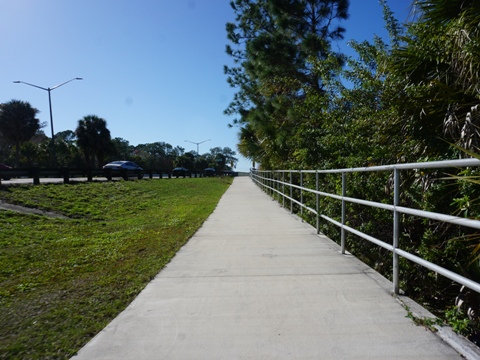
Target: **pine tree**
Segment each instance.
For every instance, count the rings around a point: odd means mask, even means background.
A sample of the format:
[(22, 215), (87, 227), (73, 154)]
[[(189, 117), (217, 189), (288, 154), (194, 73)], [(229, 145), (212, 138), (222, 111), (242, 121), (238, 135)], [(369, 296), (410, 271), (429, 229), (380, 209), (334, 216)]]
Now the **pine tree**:
[(236, 66), (224, 68), (230, 85), (238, 89), (232, 102), (225, 112), (230, 115), (236, 114), (241, 116), (232, 122), (242, 127), (249, 125), (248, 132), (253, 132), (254, 137), (243, 137), (242, 149), (247, 148), (245, 141), (249, 138), (254, 139), (263, 149), (256, 154), (263, 154), (259, 161), (280, 164), (291, 158), (294, 149), (289, 145), (289, 141), (295, 134), (299, 119), (292, 118), (291, 111), (298, 102), (302, 102), (308, 90), (321, 94), (325, 91), (323, 82), (314, 69), (313, 62), (334, 58), (341, 64), (342, 56), (331, 51), (330, 41), (342, 38), (345, 29), (339, 26), (340, 21), (348, 18), (349, 0), (236, 0), (230, 3), (236, 15), (235, 23), (227, 23), (227, 36), (231, 43), (227, 48), (227, 52), (233, 59)]

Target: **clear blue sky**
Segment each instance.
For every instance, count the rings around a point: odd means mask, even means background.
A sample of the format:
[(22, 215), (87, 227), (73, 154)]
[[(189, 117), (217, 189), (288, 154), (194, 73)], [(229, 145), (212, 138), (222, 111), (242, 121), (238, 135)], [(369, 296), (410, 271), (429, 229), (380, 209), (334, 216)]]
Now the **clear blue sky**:
[[(199, 142), (212, 139), (200, 145), (200, 153), (204, 153), (213, 147), (229, 147), (236, 151), (237, 130), (227, 126), (233, 119), (222, 114), (236, 91), (226, 83), (223, 66), (231, 61), (225, 52), (226, 40), (225, 24), (233, 19), (234, 15), (227, 0), (0, 0), (0, 103), (15, 99), (29, 102), (34, 107), (40, 110), (39, 119), (47, 124), (43, 131), (51, 137), (47, 91), (12, 82), (17, 79), (46, 88), (54, 86), (76, 77), (82, 77), (84, 81), (74, 81), (51, 91), (55, 132), (76, 129), (78, 120), (87, 115), (96, 115), (105, 119), (112, 136), (128, 140), (132, 145), (161, 141), (190, 150), (196, 150), (196, 145), (185, 141)], [(343, 24), (347, 30), (345, 40), (371, 40), (374, 34), (385, 36), (380, 6), (377, 0), (351, 0), (350, 19)], [(401, 22), (405, 21), (411, 0), (390, 0), (389, 4)], [(248, 160), (241, 158), (236, 170), (246, 170), (251, 166)], [(349, 51), (344, 42), (333, 45), (345, 52)]]

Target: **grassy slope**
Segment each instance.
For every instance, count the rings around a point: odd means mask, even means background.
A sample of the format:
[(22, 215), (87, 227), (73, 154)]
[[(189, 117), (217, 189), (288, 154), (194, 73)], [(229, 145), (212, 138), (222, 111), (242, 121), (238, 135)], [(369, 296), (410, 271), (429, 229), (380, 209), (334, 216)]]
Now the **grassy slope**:
[(133, 299), (196, 231), (212, 211), (232, 180), (225, 178), (198, 179), (149, 180), (130, 182), (84, 183), (69, 185), (57, 184), (0, 188), (0, 199), (10, 202), (57, 212), (70, 217), (66, 219), (54, 219), (36, 215), (28, 215), (0, 210), (0, 358), (25, 359), (69, 358), (84, 344), (130, 303)]

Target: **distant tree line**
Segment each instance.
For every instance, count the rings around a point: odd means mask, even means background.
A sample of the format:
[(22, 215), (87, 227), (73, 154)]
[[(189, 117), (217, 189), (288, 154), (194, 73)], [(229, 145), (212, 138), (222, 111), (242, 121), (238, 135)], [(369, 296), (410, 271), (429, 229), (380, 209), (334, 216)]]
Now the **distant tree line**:
[(178, 146), (174, 147), (168, 143), (160, 142), (132, 145), (127, 140), (117, 137), (112, 139), (105, 120), (95, 115), (88, 115), (79, 120), (76, 130), (68, 130), (56, 133), (54, 137), (54, 151), (52, 151), (52, 139), (45, 135), (42, 129), (44, 126), (36, 117), (39, 111), (26, 102), (18, 100), (12, 100), (5, 103), (0, 104), (0, 162), (19, 167), (27, 167), (36, 166), (40, 167), (101, 168), (105, 163), (115, 160), (126, 160), (133, 161), (145, 169), (171, 171), (174, 167), (181, 166), (193, 171), (200, 172), (209, 167), (214, 168), (218, 171), (234, 169), (238, 161), (235, 151), (227, 147), (214, 147), (206, 154), (198, 154), (194, 151), (186, 152), (184, 148)]
[[(227, 52), (234, 61), (233, 66), (225, 66), (226, 79), (237, 91), (225, 113), (236, 117), (232, 123), (239, 131), (238, 151), (264, 169), (327, 169), (452, 159), (472, 156), (479, 157), (480, 131), (480, 2), (473, 0), (415, 0), (411, 2), (411, 13), (406, 24), (399, 23), (385, 0), (380, 0), (386, 29), (391, 39), (386, 41), (377, 36), (371, 41), (349, 43), (357, 55), (351, 57), (338, 52), (334, 42), (343, 38), (348, 21), (349, 0), (231, 0), (236, 20), (226, 25), (228, 41)], [(405, 249), (480, 282), (480, 235), (475, 231), (409, 217), (403, 223), (401, 245)], [(446, 175), (441, 171), (410, 172), (402, 174), (402, 205), (416, 208), (479, 218), (479, 172), (476, 168), (450, 174), (461, 176), (458, 181), (439, 181)], [(458, 324), (466, 320), (465, 333), (480, 343), (480, 295), (466, 290), (426, 269), (421, 269), (405, 260), (401, 264), (402, 290)], [(391, 214), (378, 212), (359, 205), (349, 205), (347, 224), (382, 239), (391, 237)], [(349, 178), (349, 196), (392, 202), (392, 178), (378, 174), (374, 176), (360, 175)], [(349, 250), (387, 276), (391, 272), (388, 252), (349, 234)], [(321, 180), (324, 191), (341, 193), (338, 179), (328, 174)], [(338, 216), (338, 205), (325, 198), (321, 212), (332, 217)], [(337, 229), (322, 223), (322, 232), (338, 240)], [(457, 296), (462, 299), (462, 307), (452, 308)]]

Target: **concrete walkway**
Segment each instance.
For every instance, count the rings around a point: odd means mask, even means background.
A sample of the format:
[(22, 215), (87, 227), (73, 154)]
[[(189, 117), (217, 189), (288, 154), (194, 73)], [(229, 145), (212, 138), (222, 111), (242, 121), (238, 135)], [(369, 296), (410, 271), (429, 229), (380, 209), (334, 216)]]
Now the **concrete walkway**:
[(461, 359), (460, 355), (435, 334), (421, 326), (415, 326), (400, 303), (391, 294), (392, 285), (352, 256), (341, 255), (338, 246), (329, 239), (317, 235), (315, 229), (291, 215), (257, 188), (248, 177), (238, 177), (221, 199), (215, 211), (195, 235), (131, 304), (75, 356), (74, 360), (91, 359), (332, 359)]

